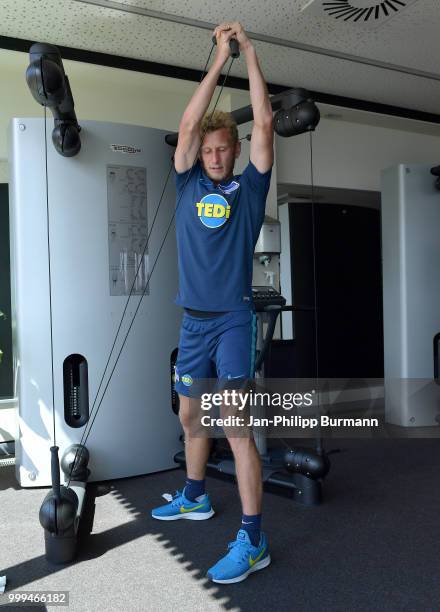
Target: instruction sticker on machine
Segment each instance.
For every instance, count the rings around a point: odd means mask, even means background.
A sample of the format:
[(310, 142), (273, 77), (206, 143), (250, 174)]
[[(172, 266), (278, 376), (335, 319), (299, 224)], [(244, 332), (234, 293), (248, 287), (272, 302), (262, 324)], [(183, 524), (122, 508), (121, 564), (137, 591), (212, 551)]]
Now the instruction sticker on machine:
[(110, 165), (107, 168), (108, 229), (109, 249), (109, 273), (110, 295), (123, 295), (148, 293), (147, 283), (149, 272), (148, 251), (145, 247), (148, 233), (147, 204), (147, 175), (145, 167)]

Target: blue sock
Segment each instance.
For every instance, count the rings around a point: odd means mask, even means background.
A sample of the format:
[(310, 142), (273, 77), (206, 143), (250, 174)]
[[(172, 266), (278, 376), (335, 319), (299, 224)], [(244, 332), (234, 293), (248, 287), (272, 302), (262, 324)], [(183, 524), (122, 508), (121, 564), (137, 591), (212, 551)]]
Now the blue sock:
[(185, 496), (188, 500), (193, 501), (198, 497), (205, 493), (205, 480), (196, 480), (187, 478), (185, 488)]
[(255, 515), (248, 515), (242, 514), (242, 522), (241, 529), (245, 530), (248, 534), (252, 545), (254, 546), (258, 546), (260, 541), (261, 529), (261, 520), (262, 516), (261, 514)]

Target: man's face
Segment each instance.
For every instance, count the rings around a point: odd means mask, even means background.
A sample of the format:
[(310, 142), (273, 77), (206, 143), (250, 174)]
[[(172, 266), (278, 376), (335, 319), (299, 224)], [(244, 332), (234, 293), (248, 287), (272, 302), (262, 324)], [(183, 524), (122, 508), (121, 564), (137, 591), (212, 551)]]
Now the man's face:
[(200, 151), (200, 157), (205, 174), (215, 183), (220, 183), (232, 175), (235, 162), (240, 153), (240, 142), (234, 143), (228, 129), (222, 128), (212, 132), (208, 132), (205, 136)]

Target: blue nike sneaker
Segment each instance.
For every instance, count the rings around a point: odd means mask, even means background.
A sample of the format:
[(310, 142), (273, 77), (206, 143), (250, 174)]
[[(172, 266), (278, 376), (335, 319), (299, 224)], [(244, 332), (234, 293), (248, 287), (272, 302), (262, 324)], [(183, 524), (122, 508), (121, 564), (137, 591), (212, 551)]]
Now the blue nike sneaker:
[(193, 501), (188, 500), (184, 494), (185, 488), (182, 492), (176, 491), (175, 495), (165, 494), (163, 496), (169, 503), (152, 510), (151, 514), (153, 518), (161, 520), (175, 520), (179, 519), (198, 520), (205, 520), (211, 518), (215, 513), (211, 505), (210, 498), (206, 493), (198, 497)]
[(252, 573), (266, 567), (270, 564), (271, 560), (268, 550), (267, 537), (262, 533), (260, 538), (260, 542), (258, 546), (253, 546), (250, 541), (248, 533), (241, 528), (238, 532), (236, 540), (228, 545), (228, 553), (218, 563), (208, 570), (207, 575), (214, 583), (227, 584), (239, 582), (244, 580)]

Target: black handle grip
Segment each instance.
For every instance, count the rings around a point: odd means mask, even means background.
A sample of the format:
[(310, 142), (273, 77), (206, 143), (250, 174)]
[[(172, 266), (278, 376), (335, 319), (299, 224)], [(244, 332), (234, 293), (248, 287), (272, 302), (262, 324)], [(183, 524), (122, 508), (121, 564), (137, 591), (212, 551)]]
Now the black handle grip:
[(60, 490), (60, 472), (58, 452), (59, 448), (60, 447), (54, 446), (50, 448), (51, 454), (51, 471), (52, 487), (54, 496), (57, 501), (60, 501), (61, 497)]
[(231, 38), (229, 42), (231, 53), (232, 58), (236, 59), (240, 56), (239, 45), (238, 41), (234, 38)]
[[(240, 56), (239, 45), (238, 41), (234, 38), (229, 39), (229, 44), (232, 58), (236, 59)], [(213, 44), (217, 45), (216, 37), (214, 36), (213, 35), (212, 40)]]

